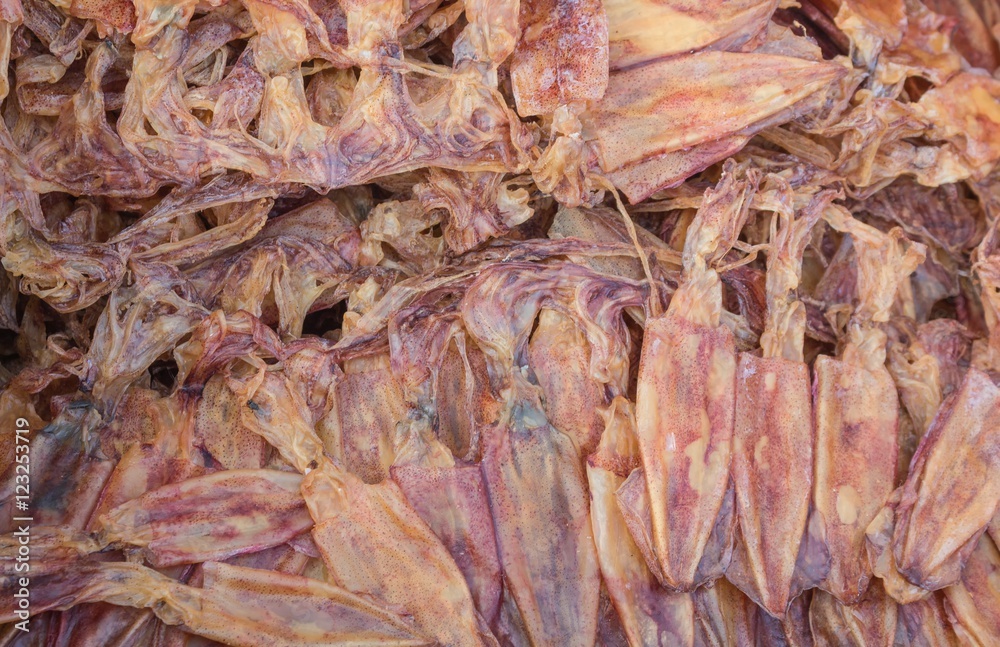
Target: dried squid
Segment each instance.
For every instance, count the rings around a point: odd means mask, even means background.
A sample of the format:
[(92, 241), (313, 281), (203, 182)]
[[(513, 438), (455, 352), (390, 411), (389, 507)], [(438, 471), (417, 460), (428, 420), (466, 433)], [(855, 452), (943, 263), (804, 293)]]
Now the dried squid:
[(132, 0), (0, 0), (0, 645), (203, 647), (208, 645), (749, 646), (1000, 644), (1000, 429), (1000, 4), (995, 0)]

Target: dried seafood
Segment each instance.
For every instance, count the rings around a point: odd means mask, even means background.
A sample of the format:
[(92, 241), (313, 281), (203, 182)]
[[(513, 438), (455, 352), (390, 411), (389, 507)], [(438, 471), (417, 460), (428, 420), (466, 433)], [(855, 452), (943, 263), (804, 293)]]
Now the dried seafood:
[(0, 607), (0, 645), (147, 646), (264, 645), (602, 645), (1000, 645), (1000, 21), (997, 0), (317, 0), (305, 1), (0, 0)]

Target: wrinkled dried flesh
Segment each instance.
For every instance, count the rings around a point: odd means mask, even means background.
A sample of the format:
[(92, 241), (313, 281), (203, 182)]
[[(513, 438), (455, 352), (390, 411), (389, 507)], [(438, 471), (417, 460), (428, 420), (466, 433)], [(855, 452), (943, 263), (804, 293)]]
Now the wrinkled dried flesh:
[(995, 446), (996, 422), (1000, 409), (1000, 392), (984, 373), (971, 369), (957, 392), (942, 406), (914, 456), (897, 511), (893, 548), (899, 570), (911, 582), (927, 590), (936, 590), (957, 582), (965, 561), (1000, 504), (1000, 493), (992, 476), (998, 468), (994, 464), (1000, 457), (1000, 448)]
[(600, 579), (580, 458), (571, 439), (548, 423), (539, 401), (540, 389), (526, 381), (525, 373), (515, 368), (528, 362), (531, 327), (545, 306), (556, 308), (584, 332), (590, 346), (589, 375), (617, 390), (628, 383), (628, 333), (621, 318), (623, 308), (640, 305), (643, 294), (633, 282), (599, 275), (571, 263), (541, 269), (514, 263), (485, 270), (468, 289), (461, 304), (463, 320), (470, 335), (486, 353), (494, 388), (505, 398), (498, 424), (485, 432), (482, 468), (490, 499), (504, 576), (530, 640), (542, 644), (590, 644), (596, 636)]
[[(604, 97), (582, 116), (585, 138), (594, 140), (602, 170), (611, 172), (638, 160), (687, 148), (740, 133), (792, 107), (798, 102), (828, 86), (842, 75), (844, 69), (834, 64), (808, 62), (794, 58), (757, 54), (734, 54), (723, 52), (700, 52), (612, 74)], [(685, 87), (685, 93), (676, 94), (675, 87)]]
[[(823, 137), (844, 135), (839, 155), (833, 163), (823, 165), (834, 168), (856, 186), (875, 189), (902, 175), (911, 174), (924, 186), (937, 186), (970, 178), (985, 178), (996, 159), (997, 152), (991, 143), (996, 139), (992, 134), (1000, 120), (994, 109), (995, 98), (1000, 92), (1000, 88), (991, 77), (963, 72), (956, 75), (942, 86), (932, 88), (912, 105), (868, 95), (869, 103), (863, 108), (855, 108), (836, 123), (816, 129)], [(789, 148), (812, 157), (807, 151), (819, 146), (817, 161), (830, 152), (827, 148), (807, 139)], [(914, 145), (911, 138), (921, 135), (935, 141), (933, 146)], [(956, 102), (957, 96), (975, 98)], [(971, 137), (966, 139), (967, 129)]]
[(212, 456), (213, 460), (222, 465), (226, 470), (253, 469), (263, 467), (267, 454), (267, 443), (259, 436), (244, 428), (241, 422), (241, 409), (247, 405), (225, 384), (225, 379), (220, 375), (214, 375), (205, 386), (194, 417), (194, 434), (197, 441)]
[(709, 191), (691, 226), (692, 235), (685, 241), (683, 282), (673, 296), (666, 316), (648, 319), (643, 339), (636, 397), (637, 432), (648, 493), (654, 562), (650, 567), (666, 586), (686, 591), (699, 584), (699, 566), (728, 490), (736, 394), (736, 358), (734, 337), (727, 327), (720, 326), (721, 286), (717, 272), (709, 266), (732, 246), (748, 214), (750, 199), (757, 187), (757, 175), (740, 178), (734, 163), (727, 163), (723, 177), (715, 189)]
[(462, 573), (443, 544), (407, 502), (400, 488), (391, 481), (369, 486), (352, 475), (325, 466), (310, 473), (302, 485), (307, 503), (319, 498), (337, 498), (323, 503), (322, 513), (311, 506), (316, 525), (312, 532), (313, 538), (333, 579), (350, 590), (374, 596), (406, 611), (422, 633), (445, 645), (479, 645), (483, 643), (471, 594)]
[(863, 595), (873, 572), (865, 550), (865, 531), (892, 494), (898, 453), (898, 397), (891, 376), (884, 366), (886, 334), (876, 325), (887, 320), (898, 289), (924, 257), (925, 246), (907, 241), (898, 228), (887, 235), (858, 221), (841, 207), (829, 206), (823, 214), (833, 228), (850, 233), (856, 251), (858, 266), (856, 282), (859, 301), (848, 327), (848, 340), (841, 360), (821, 356), (814, 364), (813, 406), (815, 414), (816, 456), (813, 498), (816, 512), (823, 526), (831, 561), (829, 574), (821, 586), (843, 604), (854, 604)]
[(463, 341), (461, 345), (453, 344), (444, 358), (436, 378), (437, 408), (439, 420), (438, 437), (451, 451), (454, 456), (471, 461), (478, 456), (480, 431), (498, 418), (499, 404), (490, 391), (488, 371), (485, 359), (479, 349)]
[(925, 258), (927, 246), (907, 240), (898, 227), (886, 234), (853, 218), (842, 206), (830, 205), (824, 212), (824, 217), (833, 228), (851, 235), (857, 254), (857, 291), (859, 302), (854, 315), (851, 345), (863, 353), (863, 357), (853, 358), (851, 349), (845, 350), (845, 358), (863, 360), (865, 366), (871, 369), (884, 363), (884, 333), (874, 329), (871, 325), (888, 321), (890, 309), (907, 278)]
[(526, 365), (532, 326), (543, 308), (557, 309), (572, 320), (584, 333), (590, 346), (590, 374), (596, 381), (606, 384), (624, 384), (628, 369), (628, 333), (621, 315), (626, 308), (641, 306), (646, 295), (640, 285), (633, 281), (596, 273), (580, 265), (565, 263), (542, 266), (528, 263), (510, 262), (486, 267), (465, 293), (461, 306), (463, 322), (467, 331), (486, 356), (493, 388), (501, 393), (523, 379), (519, 367)]
[[(288, 23), (289, 31), (303, 36), (269, 40), (267, 28), (257, 38), (272, 45), (257, 53), (257, 64), (275, 76), (256, 90), (255, 99), (261, 103), (260, 143), (247, 137), (240, 124), (248, 116), (225, 123), (224, 112), (243, 98), (230, 96), (247, 89), (236, 84), (211, 107), (216, 118), (209, 127), (197, 121), (180, 99), (183, 90), (174, 81), (186, 35), (175, 26), (167, 26), (148, 47), (137, 50), (132, 79), (126, 92), (123, 114), (114, 134), (103, 119), (65, 112), (57, 132), (66, 133), (61, 139), (78, 142), (67, 162), (54, 169), (50, 161), (65, 153), (64, 144), (50, 139), (32, 152), (38, 172), (65, 186), (85, 188), (87, 193), (100, 193), (103, 181), (68, 167), (100, 154), (111, 162), (104, 173), (122, 178), (126, 168), (136, 169), (133, 177), (109, 184), (128, 194), (149, 195), (164, 181), (193, 182), (215, 165), (247, 172), (268, 182), (301, 181), (330, 187), (356, 184), (363, 175), (371, 177), (419, 167), (429, 163), (479, 170), (505, 171), (523, 166), (527, 134), (515, 116), (497, 99), (496, 90), (466, 74), (457, 73), (433, 100), (418, 106), (404, 99), (406, 81), (399, 73), (364, 71), (347, 112), (334, 128), (316, 123), (307, 110), (301, 74), (283, 70), (288, 61), (301, 60), (306, 40), (303, 28), (293, 26), (298, 18), (319, 22), (306, 6), (299, 18), (270, 6), (270, 18)], [(474, 109), (481, 127), (472, 138), (458, 132)], [(78, 131), (94, 123), (101, 128), (102, 146)], [(100, 105), (100, 98), (72, 102), (78, 114), (87, 103)], [(399, 156), (378, 156), (386, 150), (407, 151)], [(142, 125), (147, 119), (156, 131), (151, 136)], [(100, 88), (92, 88), (88, 94), (100, 97)], [(165, 150), (174, 145), (172, 162)], [(244, 73), (237, 65), (232, 74)], [(370, 163), (354, 164), (366, 157)]]
[(906, 348), (893, 347), (888, 356), (887, 366), (893, 375), (903, 403), (918, 435), (922, 436), (930, 426), (942, 401), (960, 386), (965, 370), (963, 360), (970, 350), (972, 340), (969, 331), (955, 320), (937, 319), (920, 326), (915, 337)]
[[(56, 572), (101, 549), (100, 543), (88, 535), (77, 532), (66, 526), (37, 526), (32, 529), (32, 543), (37, 552), (45, 557), (45, 561), (39, 564), (36, 572), (45, 573)], [(20, 535), (5, 534), (0, 537), (0, 572), (6, 577), (15, 577), (20, 571), (17, 566), (18, 546), (21, 545)]]
[(88, 307), (117, 287), (124, 277), (127, 247), (111, 246), (96, 244), (73, 244), (47, 241), (43, 236), (33, 230), (24, 219), (12, 215), (7, 221), (3, 238), (3, 266), (12, 276), (17, 278), (19, 290), (26, 294), (36, 294), (61, 313)]
[(676, 151), (649, 156), (607, 172), (607, 176), (628, 198), (632, 204), (637, 204), (650, 197), (660, 190), (673, 188), (683, 183), (685, 179), (735, 154), (743, 148), (750, 139), (750, 135), (731, 135)]
[[(349, 369), (335, 387), (336, 391), (337, 405), (334, 415), (339, 417), (339, 438), (328, 437), (324, 444), (328, 446), (332, 455), (342, 456), (346, 467), (367, 483), (377, 483), (385, 479), (395, 458), (393, 442), (396, 422), (402, 419), (405, 411), (402, 393), (383, 356), (380, 361), (364, 370), (353, 371)], [(340, 447), (330, 447), (331, 442), (339, 443)]]
[(597, 410), (605, 405), (604, 387), (590, 376), (590, 351), (585, 337), (570, 319), (553, 310), (544, 309), (541, 313), (529, 344), (528, 364), (537, 377), (542, 393), (543, 409), (550, 424), (571, 438), (583, 458), (590, 455), (596, 447), (605, 426)]
[(954, 619), (953, 626), (961, 642), (968, 644), (990, 644), (1000, 632), (1000, 601), (995, 584), (1000, 568), (1000, 553), (993, 539), (986, 535), (982, 535), (969, 559), (958, 583), (943, 590)]
[(536, 400), (520, 399), (508, 402), (497, 427), (487, 432), (481, 468), (489, 496), (503, 572), (531, 642), (538, 645), (592, 645), (596, 636), (600, 576), (592, 531), (586, 483), (577, 452), (571, 440), (548, 423)]
[[(621, 215), (613, 210), (601, 207), (591, 208), (571, 208), (559, 207), (547, 235), (553, 239), (573, 238), (596, 242), (612, 239), (630, 245), (629, 235), (621, 220)], [(654, 273), (659, 270), (672, 278), (680, 268), (680, 255), (657, 236), (637, 225), (635, 229), (639, 240), (649, 258)], [(573, 263), (584, 265), (600, 273), (637, 280), (644, 279), (644, 271), (638, 258), (608, 258), (591, 255), (571, 255)]]
[(896, 516), (895, 511), (901, 496), (901, 490), (897, 489), (890, 497), (886, 504), (869, 525), (865, 532), (867, 541), (867, 552), (873, 573), (879, 579), (886, 593), (899, 604), (907, 605), (925, 600), (931, 593), (911, 583), (899, 573), (892, 547)]
[(480, 173), (460, 173), (442, 169), (432, 168), (429, 172), (428, 182), (415, 185), (413, 189), (423, 210), (444, 209), (449, 213), (443, 228), (444, 239), (450, 250), (456, 253), (464, 253), (478, 246), (491, 238), (497, 238), (507, 233), (510, 229), (531, 217), (533, 210), (528, 205), (528, 193), (524, 188), (513, 189), (501, 173), (484, 172)]
[(695, 645), (735, 645), (754, 644), (755, 637), (756, 609), (751, 601), (724, 578), (709, 586), (701, 587), (692, 594), (695, 618)]
[(832, 191), (823, 192), (812, 198), (796, 220), (789, 188), (782, 180), (775, 192), (778, 209), (775, 213), (776, 223), (772, 222), (772, 247), (768, 255), (766, 279), (767, 301), (767, 317), (760, 343), (764, 357), (780, 357), (789, 360), (802, 362), (803, 358), (802, 346), (806, 327), (805, 305), (793, 297), (801, 278), (802, 256), (810, 237), (812, 228), (817, 222), (827, 204), (836, 197)]
[[(114, 461), (90, 455), (80, 449), (90, 440), (89, 434), (98, 416), (92, 408), (86, 406), (78, 408), (66, 407), (51, 423), (31, 436), (29, 454), (34, 464), (46, 465), (48, 469), (35, 473), (29, 485), (32, 490), (48, 492), (48, 496), (33, 498), (33, 522), (44, 525), (65, 525), (77, 529), (83, 528), (98, 504), (106, 483), (115, 467)], [(5, 532), (17, 525), (10, 517), (16, 516), (14, 494), (23, 488), (23, 464), (14, 462), (2, 476), (0, 495), (4, 510), (11, 515), (0, 527)]]
[(717, 272), (711, 266), (727, 253), (737, 241), (739, 234), (749, 215), (750, 200), (757, 189), (759, 175), (755, 172), (746, 173), (746, 177), (740, 177), (740, 170), (733, 162), (727, 162), (721, 181), (714, 189), (709, 189), (689, 229), (692, 234), (686, 238), (682, 258), (683, 272), (682, 283), (671, 299), (668, 313), (697, 325), (708, 327), (719, 327), (722, 310), (721, 286)]
[[(979, 265), (977, 274), (982, 285), (981, 293), (983, 306), (983, 314), (989, 333), (985, 343), (979, 342), (973, 350), (973, 365), (983, 371), (995, 371), (1000, 365), (1000, 255), (992, 254), (982, 260)], [(988, 236), (981, 244), (985, 247), (989, 240)]]
[(362, 246), (361, 259), (364, 264), (377, 265), (385, 257), (383, 245), (391, 247), (400, 258), (399, 265), (407, 274), (415, 274), (432, 269), (441, 262), (444, 250), (443, 239), (423, 232), (440, 223), (440, 215), (432, 209), (425, 208), (419, 201), (412, 200), (403, 203), (389, 202), (380, 204), (361, 225)]
[[(502, 644), (993, 644), (998, 516), (993, 517), (992, 378), (1000, 374), (996, 259), (998, 82), (994, 77), (1000, 10), (986, 1), (837, 0), (704, 2), (677, 0), (260, 1), (0, 0), (0, 92), (0, 248), (1, 422), (27, 416), (32, 430), (33, 526), (32, 641), (56, 644), (494, 644), (492, 630)], [(699, 589), (667, 592), (655, 518), (669, 514), (677, 534), (704, 542), (680, 554)], [(732, 463), (703, 465), (673, 446), (680, 441), (725, 444), (717, 404), (732, 399)], [(690, 484), (692, 467), (711, 495), (655, 502), (647, 482)], [(14, 510), (14, 443), (0, 443), (0, 510)], [(612, 184), (631, 201), (640, 253), (612, 205)], [(703, 375), (735, 362), (737, 376), (727, 397)], [(789, 421), (816, 416), (816, 482), (810, 488), (812, 426)], [(683, 343), (726, 352), (720, 362), (686, 354)], [(819, 209), (838, 232), (808, 235)], [(885, 356), (906, 412), (888, 420), (894, 400)], [(122, 555), (169, 567), (161, 574), (118, 560)], [(817, 373), (815, 412), (809, 415), (808, 365)], [(646, 422), (629, 415), (637, 381)], [(835, 598), (844, 587), (864, 595), (850, 608)], [(9, 624), (0, 643), (23, 640)], [(909, 244), (892, 225), (931, 249)], [(810, 496), (818, 511), (803, 523)]]
[(561, 105), (601, 99), (608, 84), (608, 26), (604, 8), (599, 0), (524, 0), (520, 5), (520, 25), (522, 34), (511, 60), (511, 83), (519, 114), (524, 117), (554, 112)]
[(612, 69), (623, 68), (667, 57), (685, 54), (704, 49), (736, 51), (764, 29), (777, 4), (771, 0), (748, 0), (702, 3), (684, 1), (658, 2), (650, 0), (606, 0), (604, 4), (608, 23), (610, 64)]
[(374, 596), (402, 609), (412, 616), (419, 631), (444, 645), (480, 645), (481, 641), (474, 604), (464, 577), (445, 547), (408, 503), (399, 487), (390, 480), (371, 486), (335, 464), (324, 455), (322, 443), (309, 420), (302, 415), (309, 410), (302, 396), (284, 375), (270, 373), (236, 387), (254, 404), (244, 409), (244, 422), (278, 449), (297, 470), (306, 474), (300, 488), (315, 524), (312, 536), (334, 581), (352, 591)]
[[(543, 269), (513, 263), (483, 271), (466, 293), (462, 303), (463, 320), (468, 331), (486, 353), (493, 383), (505, 400), (498, 423), (484, 434), (482, 469), (490, 499), (504, 575), (528, 636), (538, 644), (564, 644), (567, 637), (580, 644), (590, 644), (596, 634), (600, 578), (592, 536), (586, 488), (578, 454), (570, 438), (550, 425), (541, 410), (537, 391), (514, 366), (526, 360), (531, 327), (545, 303), (559, 308), (584, 329), (591, 344), (590, 373), (613, 384), (624, 384), (627, 373), (623, 350), (627, 336), (620, 318), (623, 307), (639, 305), (641, 294), (631, 282), (598, 276), (580, 267), (567, 264)], [(594, 303), (593, 294), (608, 294), (607, 303)]]
[(392, 478), (399, 486), (407, 500), (448, 549), (465, 578), (480, 616), (489, 623), (495, 619), (499, 611), (501, 588), (501, 570), (493, 528), (493, 521), (481, 472), (477, 466), (434, 467), (406, 466), (393, 466), (390, 472)]
[(91, 384), (92, 396), (105, 410), (112, 410), (128, 385), (150, 366), (153, 361), (187, 335), (207, 312), (199, 305), (184, 298), (185, 283), (174, 275), (158, 276), (159, 266), (148, 276), (139, 275), (134, 285), (112, 294), (107, 307), (97, 322), (87, 361), (88, 376), (86, 381)]
[(813, 638), (816, 645), (829, 646), (851, 644), (890, 647), (894, 644), (897, 628), (897, 605), (882, 589), (876, 582), (868, 591), (865, 597), (852, 606), (847, 606), (829, 594), (822, 590), (814, 592), (809, 612)]
[[(151, 444), (133, 444), (124, 454), (107, 480), (97, 505), (90, 516), (87, 527), (92, 529), (96, 527), (98, 518), (119, 506), (135, 499), (147, 492), (168, 484), (182, 481), (205, 474), (206, 468), (193, 462), (184, 453), (177, 437), (163, 434)], [(172, 416), (166, 415), (162, 419), (166, 425), (180, 427)]]
[(939, 592), (924, 600), (908, 604), (899, 605), (897, 611), (898, 622), (897, 635), (902, 628), (911, 644), (922, 644), (948, 646), (961, 644), (947, 609), (943, 593)]

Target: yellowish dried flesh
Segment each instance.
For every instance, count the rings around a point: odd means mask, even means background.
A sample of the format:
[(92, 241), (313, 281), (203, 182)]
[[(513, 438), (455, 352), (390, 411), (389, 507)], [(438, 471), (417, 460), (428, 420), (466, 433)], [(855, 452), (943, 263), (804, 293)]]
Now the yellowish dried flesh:
[(631, 537), (618, 507), (616, 494), (628, 475), (640, 462), (636, 439), (634, 415), (626, 401), (617, 398), (604, 414), (607, 422), (598, 450), (588, 459), (587, 474), (591, 497), (591, 513), (596, 548), (602, 576), (630, 644), (692, 645), (694, 638), (693, 606), (690, 594), (671, 592), (663, 588), (647, 566), (641, 552)]
[[(696, 146), (725, 136), (738, 134), (828, 87), (845, 73), (837, 64), (813, 62), (781, 56), (719, 52), (701, 52), (616, 73), (611, 76), (605, 96), (582, 116), (586, 135), (595, 140), (602, 170), (610, 172), (642, 159)], [(676, 93), (677, 86), (685, 88), (683, 93)]]
[(650, 501), (653, 546), (664, 585), (687, 591), (699, 584), (696, 579), (699, 564), (720, 510), (728, 484), (734, 419), (736, 357), (731, 333), (723, 328), (712, 329), (669, 316), (647, 325), (637, 396), (636, 418), (639, 441)]
[(685, 54), (704, 49), (738, 50), (765, 28), (776, 6), (772, 0), (742, 0), (735, 2), (716, 2), (708, 3), (679, 0), (667, 2), (651, 0), (605, 0), (604, 5), (608, 21), (610, 66), (614, 69), (630, 67), (658, 59)]

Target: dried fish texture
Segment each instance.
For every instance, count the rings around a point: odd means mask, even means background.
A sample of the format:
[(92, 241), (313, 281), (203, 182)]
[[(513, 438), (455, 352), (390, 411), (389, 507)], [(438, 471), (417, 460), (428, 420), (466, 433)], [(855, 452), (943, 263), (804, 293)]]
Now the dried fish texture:
[[(211, 562), (205, 563), (202, 587), (190, 587), (137, 564), (86, 562), (69, 569), (41, 576), (37, 581), (39, 594), (36, 609), (55, 609), (85, 602), (105, 601), (120, 605), (151, 609), (167, 624), (183, 626), (193, 633), (231, 645), (339, 645), (370, 640), (387, 645), (422, 645), (427, 644), (396, 614), (336, 587), (308, 578)], [(5, 591), (16, 585), (10, 575), (4, 578)], [(13, 618), (12, 609), (4, 608), (0, 612), (4, 618)], [(294, 605), (295, 613), (288, 617), (288, 605)], [(272, 621), (277, 617), (282, 617), (280, 624)]]
[(501, 589), (501, 568), (493, 532), (493, 522), (482, 474), (477, 466), (471, 465), (448, 467), (425, 467), (401, 465), (390, 468), (391, 477), (399, 486), (408, 501), (446, 546), (465, 577), (478, 612), (487, 623), (491, 623), (499, 612)]
[[(584, 137), (592, 142), (600, 168), (634, 203), (646, 198), (657, 190), (678, 183), (691, 174), (736, 152), (747, 140), (738, 138), (758, 132), (772, 121), (786, 121), (794, 117), (796, 105), (810, 97), (815, 97), (845, 74), (845, 68), (836, 64), (765, 54), (706, 51), (617, 72), (610, 77), (604, 97), (581, 115)], [(676, 93), (676, 87), (685, 87), (684, 93)]]
[(225, 470), (152, 490), (102, 515), (98, 520), (103, 540), (109, 543), (116, 542), (142, 547), (147, 561), (155, 567), (219, 560), (243, 553), (250, 553), (281, 544), (310, 529), (312, 522), (300, 493), (301, 478), (296, 474), (271, 470)]
[(528, 192), (522, 188), (513, 188), (510, 181), (505, 181), (502, 173), (488, 172), (465, 174), (433, 168), (429, 170), (428, 182), (414, 185), (413, 189), (424, 210), (445, 209), (449, 215), (443, 227), (443, 237), (450, 250), (455, 253), (463, 253), (473, 249), (489, 239), (504, 235), (513, 227), (529, 219), (534, 213), (528, 202)]
[(528, 364), (537, 377), (542, 394), (543, 410), (551, 424), (571, 438), (581, 456), (588, 456), (595, 450), (604, 430), (604, 424), (598, 411), (606, 405), (605, 387), (590, 376), (590, 348), (585, 336), (571, 319), (552, 309), (542, 309), (529, 345)]
[[(996, 0), (206, 0), (0, 0), (0, 487), (0, 645), (159, 647), (229, 645), (603, 645), (991, 645), (1000, 643), (995, 581), (1000, 527), (996, 426), (1000, 365), (1000, 6)], [(14, 605), (20, 512), (32, 518), (30, 635), (23, 637)]]
[[(596, 637), (600, 575), (592, 531), (586, 482), (578, 450), (570, 436), (552, 426), (542, 410), (538, 387), (527, 381), (519, 367), (526, 365), (531, 326), (546, 303), (560, 307), (583, 325), (593, 343), (603, 338), (601, 346), (592, 343), (591, 374), (605, 381), (622, 380), (622, 359), (614, 343), (622, 347), (623, 323), (613, 324), (623, 307), (640, 305), (642, 293), (634, 283), (593, 274), (585, 268), (568, 264), (547, 268), (514, 263), (494, 266), (479, 275), (462, 299), (462, 317), (469, 334), (486, 353), (494, 386), (504, 399), (498, 423), (485, 433), (482, 468), (495, 523), (498, 547), (504, 574), (530, 640), (537, 644), (590, 644)], [(607, 300), (595, 304), (588, 298), (607, 293)], [(595, 305), (602, 309), (595, 315), (588, 310)], [(606, 326), (599, 326), (602, 317), (608, 317)]]
[(610, 65), (612, 69), (625, 68), (663, 58), (685, 54), (704, 49), (738, 51), (765, 29), (778, 3), (771, 0), (741, 0), (737, 2), (714, 2), (709, 4), (679, 0), (664, 2), (652, 0), (608, 0), (603, 4), (608, 17)]
[(964, 374), (963, 359), (970, 353), (971, 335), (966, 328), (954, 320), (942, 319), (930, 321), (920, 326), (906, 349), (896, 346), (889, 351), (888, 367), (894, 378), (902, 401), (920, 437), (926, 433), (943, 400), (958, 389)]
[(553, 112), (562, 105), (601, 99), (608, 84), (608, 26), (604, 7), (599, 0), (526, 0), (520, 3), (520, 18), (521, 37), (511, 59), (511, 83), (519, 114), (524, 117)]
[(845, 605), (824, 591), (816, 591), (813, 595), (809, 613), (813, 638), (816, 645), (835, 645), (852, 644), (868, 646), (892, 646), (896, 637), (898, 612), (897, 605), (876, 582), (855, 605)]
[(445, 547), (407, 502), (401, 490), (391, 481), (370, 485), (337, 465), (323, 453), (323, 444), (303, 411), (308, 411), (303, 398), (285, 375), (264, 373), (238, 387), (253, 405), (244, 410), (245, 423), (272, 443), (296, 469), (305, 474), (301, 490), (315, 524), (311, 534), (333, 580), (350, 590), (380, 598), (412, 615), (419, 631), (441, 644), (460, 645), (483, 645), (472, 598), (464, 577)]
[(905, 632), (905, 637), (910, 645), (939, 645), (943, 647), (961, 644), (951, 621), (943, 593), (939, 592), (926, 600), (898, 606), (897, 612), (898, 616), (897, 641), (901, 632)]
[(390, 370), (389, 358), (384, 355), (375, 357), (354, 359), (347, 367), (343, 377), (337, 381), (335, 388), (337, 401), (336, 413), (339, 417), (339, 438), (341, 446), (332, 454), (342, 456), (346, 467), (367, 483), (378, 483), (385, 479), (394, 460), (394, 446), (393, 439), (397, 422), (403, 418), (405, 409), (402, 393)]
[(395, 437), (395, 458), (389, 474), (403, 492), (407, 500), (447, 548), (464, 576), (481, 618), (491, 627), (498, 619), (502, 587), (501, 568), (485, 481), (478, 465), (457, 463), (451, 451), (433, 432), (430, 413), (436, 408), (439, 379), (449, 349), (456, 339), (465, 347), (458, 315), (451, 307), (441, 312), (419, 301), (397, 314), (389, 323), (390, 345), (394, 374), (401, 376), (408, 410), (406, 418), (398, 424)]

